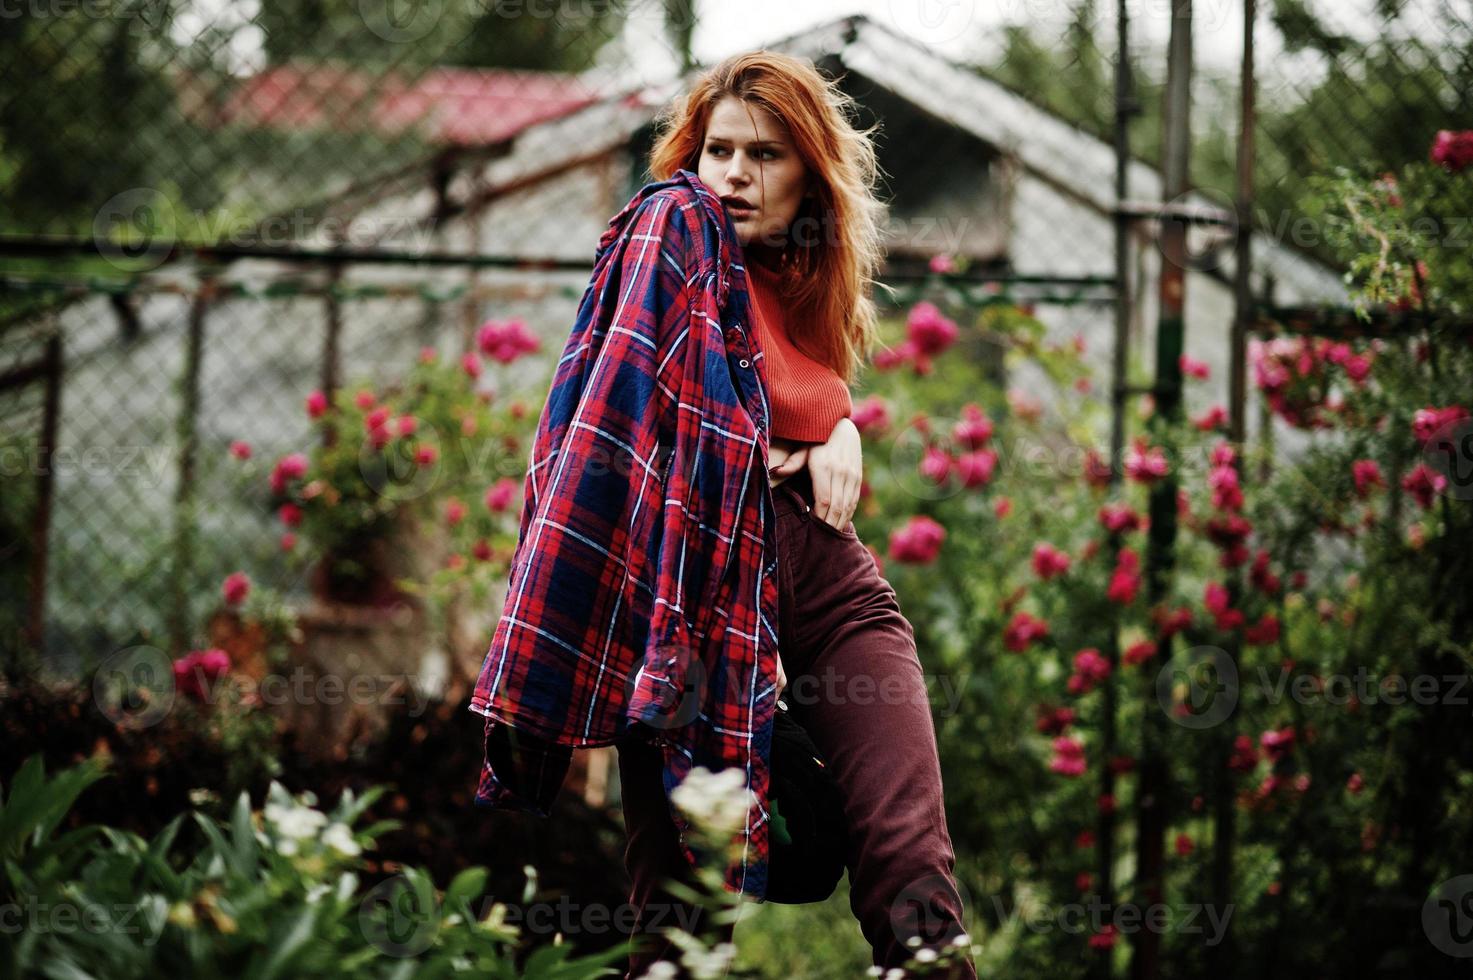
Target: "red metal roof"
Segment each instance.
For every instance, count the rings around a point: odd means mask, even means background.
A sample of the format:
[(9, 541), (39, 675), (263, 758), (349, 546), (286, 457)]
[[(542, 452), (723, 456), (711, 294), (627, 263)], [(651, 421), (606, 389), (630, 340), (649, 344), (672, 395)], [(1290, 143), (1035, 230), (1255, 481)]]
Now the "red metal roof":
[(430, 142), (459, 145), (474, 145), (498, 142), (537, 122), (562, 116), (598, 98), (578, 76), (559, 73), (497, 69), (434, 68), (410, 79), (399, 73), (378, 74), (360, 69), (329, 65), (291, 63), (275, 66), (245, 80), (232, 90), (214, 117), (214, 123), (292, 129), (327, 127), (344, 131), (371, 129), (394, 134), (418, 127)]

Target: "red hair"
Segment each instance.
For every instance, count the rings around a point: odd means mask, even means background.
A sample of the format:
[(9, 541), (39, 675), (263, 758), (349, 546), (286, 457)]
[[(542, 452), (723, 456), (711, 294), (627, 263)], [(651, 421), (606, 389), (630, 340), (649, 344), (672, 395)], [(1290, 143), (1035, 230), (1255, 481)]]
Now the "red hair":
[(877, 309), (870, 295), (883, 254), (880, 224), (886, 208), (874, 195), (878, 167), (870, 130), (859, 130), (850, 119), (854, 100), (818, 71), (810, 61), (768, 50), (731, 56), (699, 76), (692, 88), (660, 114), (648, 169), (655, 180), (669, 179), (678, 168), (697, 173), (709, 119), (716, 104), (729, 95), (767, 110), (785, 124), (808, 173), (814, 196), (805, 198), (789, 230), (793, 252), (782, 290), (798, 314), (787, 318), (792, 342), (851, 384), (877, 340)]

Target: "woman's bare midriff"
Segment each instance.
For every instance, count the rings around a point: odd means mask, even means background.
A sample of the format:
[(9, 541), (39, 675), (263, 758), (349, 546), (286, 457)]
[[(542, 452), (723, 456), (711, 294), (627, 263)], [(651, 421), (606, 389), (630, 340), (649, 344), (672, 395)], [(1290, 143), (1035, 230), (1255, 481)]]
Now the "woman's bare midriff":
[[(769, 468), (774, 468), (780, 465), (791, 453), (804, 446), (813, 444), (774, 436), (769, 442)], [(769, 481), (771, 486), (776, 486), (793, 474), (774, 476), (770, 474)]]

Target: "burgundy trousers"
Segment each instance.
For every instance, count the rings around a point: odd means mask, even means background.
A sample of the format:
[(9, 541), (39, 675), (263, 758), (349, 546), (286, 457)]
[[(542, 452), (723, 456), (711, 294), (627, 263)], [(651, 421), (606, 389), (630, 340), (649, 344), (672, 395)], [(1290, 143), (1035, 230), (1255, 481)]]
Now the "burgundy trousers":
[[(947, 826), (931, 709), (912, 627), (900, 611), (895, 593), (850, 523), (838, 530), (811, 513), (812, 487), (806, 467), (774, 487), (781, 596), (779, 647), (787, 682), (782, 695), (826, 759), (840, 787), (850, 832), (847, 860), (851, 908), (872, 951), (872, 963), (886, 968), (900, 966), (916, 951), (906, 940), (919, 935), (922, 946), (938, 949), (965, 933), (963, 903), (953, 874), (954, 854)], [(662, 784), (659, 750), (631, 737), (618, 746), (632, 906), (638, 911), (626, 980), (637, 980), (656, 960), (678, 964), (681, 951), (661, 935), (669, 927), (705, 933), (708, 942), (733, 939), (733, 927), (711, 927), (701, 909), (681, 903), (661, 887), (667, 877), (694, 884), (689, 864), (681, 854)], [(953, 980), (976, 980), (970, 959), (947, 976)]]

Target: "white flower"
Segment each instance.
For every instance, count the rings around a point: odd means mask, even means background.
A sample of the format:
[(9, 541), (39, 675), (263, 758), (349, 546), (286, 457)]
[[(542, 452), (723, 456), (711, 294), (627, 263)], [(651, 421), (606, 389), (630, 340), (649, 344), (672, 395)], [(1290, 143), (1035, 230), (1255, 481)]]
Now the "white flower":
[(675, 965), (667, 961), (652, 963), (649, 969), (637, 980), (673, 980), (679, 974)]
[(924, 948), (917, 951), (914, 958), (919, 962), (928, 963), (937, 959), (938, 954), (934, 949)]
[(319, 883), (308, 890), (305, 895), (305, 901), (310, 904), (318, 901), (330, 891), (330, 885)]
[(265, 817), (283, 835), (290, 838), (305, 839), (314, 837), (328, 821), (326, 815), (309, 807), (299, 806), (288, 807), (269, 802), (265, 808)]
[(690, 971), (695, 980), (716, 980), (727, 973), (736, 950), (734, 944), (723, 941), (710, 950), (688, 949), (682, 954), (682, 962)]
[(965, 946), (970, 943), (970, 939), (968, 935), (964, 933), (960, 933), (951, 940), (951, 945), (958, 946)]
[(351, 856), (358, 855), (361, 851), (361, 847), (354, 839), (348, 826), (340, 822), (332, 822), (321, 837), (323, 843), (345, 855)]
[(729, 767), (713, 772), (703, 766), (696, 766), (670, 794), (671, 800), (685, 812), (692, 821), (719, 833), (730, 834), (743, 827), (755, 795), (747, 787), (745, 773), (738, 767)]
[(202, 808), (205, 804), (219, 801), (219, 795), (215, 792), (207, 788), (193, 788), (188, 791), (188, 795), (191, 805)]

